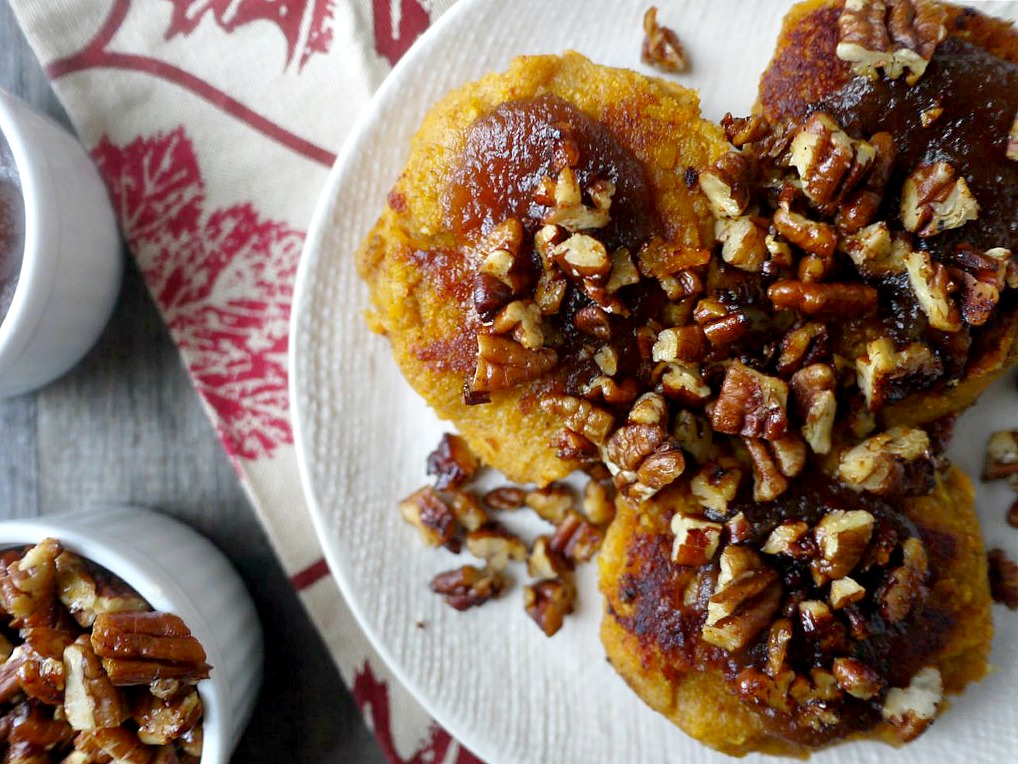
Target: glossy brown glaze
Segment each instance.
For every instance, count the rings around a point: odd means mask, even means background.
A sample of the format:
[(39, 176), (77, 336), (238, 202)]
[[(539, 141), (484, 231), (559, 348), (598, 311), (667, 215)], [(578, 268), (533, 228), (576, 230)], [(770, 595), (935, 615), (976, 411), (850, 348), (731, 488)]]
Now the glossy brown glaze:
[(447, 223), (453, 231), (469, 236), (486, 232), (504, 219), (517, 218), (534, 231), (546, 209), (535, 201), (535, 191), (543, 178), (556, 178), (563, 168), (572, 166), (583, 189), (596, 180), (611, 181), (616, 189), (612, 201), (610, 225), (601, 233), (608, 248), (640, 245), (660, 226), (642, 164), (615, 140), (610, 130), (560, 98), (549, 95), (502, 104), (490, 114), (477, 120), (468, 130), (460, 166), (449, 183), (444, 203)]

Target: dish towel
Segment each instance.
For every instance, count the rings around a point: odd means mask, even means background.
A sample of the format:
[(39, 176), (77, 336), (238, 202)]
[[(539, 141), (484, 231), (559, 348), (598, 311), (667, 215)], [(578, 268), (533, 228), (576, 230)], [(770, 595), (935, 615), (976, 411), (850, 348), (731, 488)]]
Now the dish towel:
[(283, 564), (390, 762), (469, 764), (479, 761), (432, 721), (374, 653), (355, 622), (322, 556), (301, 491), (288, 409), (286, 357), (292, 290), (306, 227), (336, 153), (375, 89), (412, 42), (454, 2), (450, 0), (9, 0), (22, 27), (107, 184), (124, 235), (227, 452)]

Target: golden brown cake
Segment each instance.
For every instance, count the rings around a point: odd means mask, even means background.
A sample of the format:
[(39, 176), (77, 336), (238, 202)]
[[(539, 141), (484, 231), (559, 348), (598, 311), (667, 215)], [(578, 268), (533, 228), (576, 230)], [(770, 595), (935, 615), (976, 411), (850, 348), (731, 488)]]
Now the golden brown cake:
[[(722, 532), (742, 534), (737, 548), (724, 541), (714, 561), (702, 566), (681, 566), (673, 558), (675, 515), (704, 519), (704, 509), (686, 484), (670, 488), (639, 508), (623, 499), (599, 557), (601, 588), (606, 598), (602, 638), (612, 665), (643, 700), (701, 742), (733, 756), (755, 751), (796, 756), (847, 737), (869, 737), (896, 744), (919, 733), (930, 720), (900, 710), (916, 698), (889, 695), (889, 688), (907, 687), (918, 672), (929, 681), (935, 668), (945, 693), (956, 693), (985, 674), (992, 630), (985, 553), (974, 509), (972, 483), (954, 467), (938, 477), (932, 495), (898, 502), (872, 501), (820, 479), (801, 480), (773, 506), (744, 501), (737, 508), (743, 515)], [(824, 567), (824, 517), (842, 511), (870, 513), (876, 520), (869, 538), (856, 553), (841, 549), (842, 563), (858, 560), (849, 570), (827, 568), (818, 587), (813, 576)], [(714, 592), (720, 569), (732, 549), (748, 550), (754, 570), (717, 589), (743, 593), (734, 597)], [(831, 572), (866, 588), (859, 600), (835, 609)], [(911, 561), (925, 555), (926, 578), (905, 573)], [(734, 614), (706, 626), (714, 609)], [(880, 710), (891, 706), (901, 714), (888, 722)], [(794, 541), (796, 520), (811, 529)], [(916, 545), (916, 538), (926, 555), (903, 551)], [(688, 534), (685, 555), (697, 541)], [(771, 533), (783, 520), (786, 532)]]
[[(897, 151), (883, 204), (884, 218), (896, 222), (901, 189), (907, 177), (923, 164), (944, 163), (965, 180), (980, 209), (977, 218), (963, 225), (920, 238), (934, 260), (950, 268), (961, 265), (958, 249), (985, 251), (999, 247), (1018, 254), (1018, 162), (1009, 157), (1009, 141), (1018, 111), (1018, 34), (1013, 25), (971, 9), (936, 3), (925, 3), (931, 27), (942, 23), (945, 39), (936, 44), (928, 65), (913, 84), (908, 73), (892, 81), (881, 70), (870, 76), (857, 74), (858, 64), (838, 56), (844, 0), (806, 0), (787, 14), (773, 59), (761, 78), (759, 110), (773, 124), (802, 121), (811, 113), (829, 114), (852, 138), (865, 139), (882, 132), (890, 133)], [(881, 416), (886, 425), (929, 422), (967, 407), (1018, 358), (1018, 301), (1012, 288), (988, 320), (943, 334), (927, 332), (927, 319), (905, 300), (885, 301), (882, 311), (883, 324), (893, 326), (899, 348), (925, 334), (942, 364), (942, 374), (921, 382), (902, 403), (888, 406)], [(891, 14), (897, 6), (916, 8), (914, 3), (856, 3), (858, 20), (877, 4)], [(955, 301), (966, 291), (964, 280), (955, 276)], [(909, 30), (921, 38), (921, 15), (916, 15)]]
[[(610, 284), (610, 274), (564, 263), (538, 286), (542, 263), (533, 239), (547, 221), (557, 225), (561, 236), (584, 233), (583, 242), (620, 261), (619, 250), (634, 253), (655, 236), (677, 249), (697, 250), (711, 243), (713, 220), (689, 170), (713, 162), (727, 147), (720, 129), (700, 118), (696, 94), (677, 85), (595, 65), (576, 53), (557, 56), (516, 58), (508, 69), (457, 89), (435, 106), (414, 138), (408, 163), (392, 191), (383, 215), (357, 255), (360, 272), (371, 288), (375, 328), (389, 337), (397, 363), (410, 383), (443, 418), (452, 420), (482, 460), (518, 481), (544, 484), (571, 472), (587, 442), (552, 442), (561, 429), (561, 417), (542, 408), (541, 401), (553, 392), (587, 386), (599, 373), (591, 358), (605, 343), (593, 336), (614, 329), (618, 345), (632, 345), (637, 318), (608, 303), (619, 287)], [(628, 283), (634, 263), (629, 257), (616, 269), (618, 283)], [(479, 334), (486, 344), (482, 370), (478, 372)], [(534, 297), (545, 298), (536, 314)], [(576, 328), (594, 313), (585, 330)]]

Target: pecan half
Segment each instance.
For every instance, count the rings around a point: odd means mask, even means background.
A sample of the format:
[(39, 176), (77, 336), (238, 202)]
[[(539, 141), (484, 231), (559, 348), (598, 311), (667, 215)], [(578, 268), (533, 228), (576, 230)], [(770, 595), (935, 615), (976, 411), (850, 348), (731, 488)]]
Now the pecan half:
[(901, 222), (906, 229), (923, 237), (931, 237), (945, 230), (962, 227), (965, 223), (978, 219), (979, 206), (964, 177), (956, 176), (954, 167), (946, 162), (941, 161), (931, 164), (922, 164), (914, 169), (903, 185), (900, 207)]
[(91, 644), (95, 654), (101, 658), (103, 666), (111, 681), (118, 686), (150, 683), (158, 678), (175, 678), (193, 682), (207, 678), (211, 667), (206, 662), (205, 651), (181, 619), (174, 614), (153, 612), (149, 613), (104, 613), (96, 618), (91, 636)]
[(517, 342), (505, 337), (483, 334), (479, 334), (477, 338), (478, 346), (477, 367), (468, 389), (471, 396), (483, 395), (492, 392), (511, 389), (539, 378), (552, 369), (558, 362), (557, 352), (551, 348), (528, 349)]
[(888, 78), (897, 79), (907, 70), (906, 80), (910, 85), (919, 80), (924, 73), (938, 44), (946, 38), (946, 13), (941, 4), (927, 0), (846, 0), (843, 12), (839, 18), (839, 41), (836, 48), (838, 58), (851, 63), (855, 74), (875, 77), (877, 69), (882, 69)]
[(581, 398), (565, 395), (553, 394), (541, 399), (540, 404), (542, 409), (553, 415), (561, 418), (568, 429), (586, 438), (594, 444), (603, 444), (614, 422), (614, 416), (606, 411)]
[(802, 190), (812, 206), (824, 215), (830, 215), (836, 210), (841, 199), (863, 181), (877, 155), (875, 149), (867, 142), (850, 138), (830, 115), (818, 111), (810, 116), (795, 134), (789, 149), (789, 162), (797, 171), (802, 182)]

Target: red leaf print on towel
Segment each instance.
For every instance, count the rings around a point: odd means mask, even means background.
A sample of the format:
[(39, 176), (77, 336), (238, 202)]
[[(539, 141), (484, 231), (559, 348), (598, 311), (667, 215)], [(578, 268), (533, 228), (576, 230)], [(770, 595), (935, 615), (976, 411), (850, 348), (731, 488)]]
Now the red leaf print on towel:
[(429, 15), (419, 0), (372, 0), (375, 43), (377, 52), (388, 60), (393, 67), (417, 38), (426, 30), (430, 23)]
[(198, 26), (206, 15), (210, 15), (219, 27), (230, 34), (241, 27), (260, 21), (266, 21), (276, 25), (287, 42), (287, 65), (299, 54), (299, 65), (302, 69), (312, 55), (327, 53), (332, 41), (331, 24), (334, 0), (170, 0), (174, 6), (171, 24), (166, 34), (167, 40), (178, 34), (188, 35)]
[[(384, 754), (391, 764), (437, 764), (441, 762), (451, 764), (485, 764), (480, 759), (456, 742), (444, 729), (433, 723), (429, 727), (427, 741), (409, 758), (402, 758), (396, 750), (392, 734), (388, 688), (384, 680), (376, 678), (369, 663), (365, 662), (363, 669), (356, 673), (352, 690), (353, 695), (362, 713), (371, 726)], [(452, 753), (453, 758), (447, 758)]]
[(194, 149), (182, 128), (119, 146), (104, 138), (92, 151), (119, 214), (123, 232), (203, 399), (215, 412), (219, 433), (229, 454), (234, 458), (255, 459), (270, 455), (278, 445), (293, 442), (288, 417), (286, 357), (292, 286), (304, 234), (277, 221), (265, 220), (249, 203), (212, 211), (207, 210), (204, 185)]

